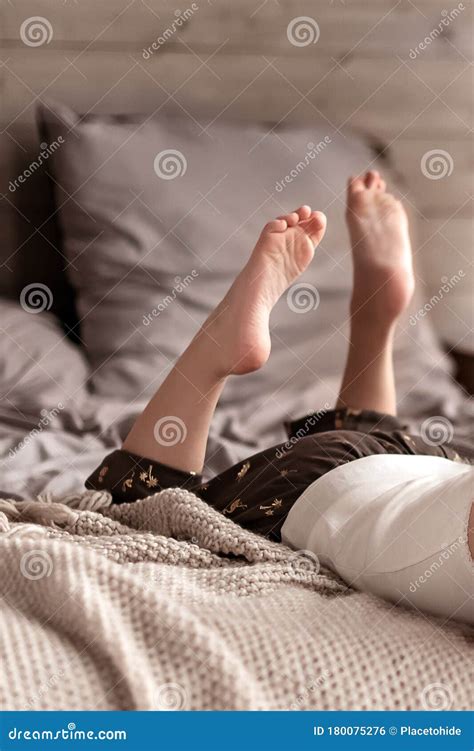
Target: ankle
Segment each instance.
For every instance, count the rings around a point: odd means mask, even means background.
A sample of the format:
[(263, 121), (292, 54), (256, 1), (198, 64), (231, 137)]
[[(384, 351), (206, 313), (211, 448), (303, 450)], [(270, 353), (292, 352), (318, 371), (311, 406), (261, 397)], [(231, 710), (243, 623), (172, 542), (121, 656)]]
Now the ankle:
[(393, 284), (386, 288), (382, 286), (378, 290), (378, 283), (373, 292), (355, 280), (350, 306), (350, 316), (353, 323), (382, 333), (393, 329), (406, 306), (405, 302), (398, 293), (394, 294)]
[(214, 339), (212, 333), (205, 329), (201, 328), (192, 340), (188, 347), (179, 359), (177, 364), (180, 369), (187, 374), (190, 380), (196, 387), (202, 391), (206, 391), (222, 384), (226, 379), (228, 375), (224, 365), (221, 361), (220, 352), (221, 348), (218, 341)]

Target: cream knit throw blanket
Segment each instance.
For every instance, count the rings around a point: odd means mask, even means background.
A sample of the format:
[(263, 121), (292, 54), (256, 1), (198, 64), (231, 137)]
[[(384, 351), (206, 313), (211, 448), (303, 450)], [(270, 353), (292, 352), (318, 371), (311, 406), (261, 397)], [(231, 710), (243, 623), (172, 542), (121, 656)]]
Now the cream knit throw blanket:
[(319, 569), (311, 554), (297, 553), (246, 531), (186, 491), (167, 490), (133, 504), (111, 506), (109, 494), (90, 492), (53, 502), (49, 497), (30, 502), (0, 501), (0, 586), (2, 591), (0, 709), (17, 709), (372, 709), (469, 708), (469, 628), (419, 615), (345, 588), (335, 576)]

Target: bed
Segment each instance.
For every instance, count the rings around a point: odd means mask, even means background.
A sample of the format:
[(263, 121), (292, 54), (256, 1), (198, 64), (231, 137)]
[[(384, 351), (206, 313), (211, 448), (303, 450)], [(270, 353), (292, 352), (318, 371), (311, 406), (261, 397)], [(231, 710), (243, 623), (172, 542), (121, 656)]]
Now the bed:
[[(2, 206), (6, 229), (2, 246), (0, 372), (0, 524), (2, 611), (0, 702), (4, 709), (469, 709), (471, 699), (465, 675), (473, 634), (467, 627), (423, 615), (352, 590), (302, 551), (298, 554), (241, 529), (188, 492), (172, 490), (117, 508), (106, 492), (84, 491), (84, 479), (122, 439), (135, 417), (247, 257), (263, 223), (282, 210), (309, 201), (327, 212), (330, 227), (296, 301), (283, 298), (271, 319), (273, 354), (262, 372), (229, 380), (212, 427), (205, 466), (207, 477), (286, 437), (283, 422), (332, 405), (337, 394), (347, 343), (350, 257), (344, 222), (344, 186), (347, 175), (378, 164), (402, 195), (408, 178), (386, 155), (375, 134), (333, 125), (322, 110), (292, 124), (272, 111), (270, 126), (254, 99), (256, 118), (235, 119), (230, 112), (200, 118), (188, 102), (161, 94), (158, 107), (145, 107), (146, 89), (130, 85), (126, 112), (114, 105), (110, 75), (125, 33), (118, 7), (116, 34), (94, 42), (84, 53), (89, 84), (99, 66), (111, 99), (105, 113), (82, 98), (86, 89), (60, 90), (28, 104), (28, 122), (23, 122), (21, 101), (12, 100), (18, 122), (5, 130), (8, 143)], [(453, 377), (453, 367), (426, 311), (429, 276), (418, 266), (420, 294), (399, 326), (396, 339), (396, 369), (400, 411), (412, 428), (432, 436), (467, 438), (472, 433), (473, 403)], [(39, 62), (50, 71), (59, 52), (85, 31), (60, 12)], [(465, 299), (467, 264), (446, 267), (446, 282)], [(170, 49), (154, 94), (175, 76), (180, 50)], [(17, 73), (16, 20), (11, 14), (4, 43), (13, 59), (5, 65)], [(221, 12), (204, 9), (207, 38), (212, 36)], [(471, 334), (466, 326), (447, 344), (468, 348)], [(208, 105), (215, 91), (210, 85), (201, 89), (200, 107)], [(136, 21), (133, 45), (145, 44), (143, 27)], [(155, 67), (139, 76), (156, 78)], [(110, 17), (93, 20), (107, 28)], [(259, 43), (249, 32), (248, 45)]]

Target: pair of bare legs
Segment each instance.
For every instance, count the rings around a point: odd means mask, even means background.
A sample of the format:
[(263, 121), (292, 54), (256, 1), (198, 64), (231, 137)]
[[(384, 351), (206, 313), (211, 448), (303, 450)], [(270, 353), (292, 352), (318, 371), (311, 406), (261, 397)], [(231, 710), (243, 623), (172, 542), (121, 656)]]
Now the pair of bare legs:
[[(326, 217), (321, 213), (304, 206), (270, 222), (265, 226), (249, 260), (221, 302), (208, 318), (132, 428), (123, 445), (125, 450), (186, 472), (200, 473), (203, 467), (210, 424), (227, 378), (231, 375), (243, 375), (261, 368), (269, 358), (271, 348), (269, 319), (272, 308), (289, 285), (307, 268), (326, 230)], [(337, 406), (371, 410), (396, 415), (396, 400), (393, 363), (393, 338), (397, 320), (409, 303), (415, 287), (407, 216), (401, 203), (386, 191), (385, 182), (376, 171), (369, 171), (363, 177), (351, 178), (348, 183), (346, 216), (353, 254), (353, 291), (350, 308), (350, 343)], [(156, 440), (156, 422), (168, 416), (181, 420), (185, 427), (185, 440), (181, 442)], [(468, 547), (474, 559), (474, 504), (469, 518)]]
[[(257, 370), (265, 364), (270, 354), (269, 318), (272, 308), (287, 288), (307, 267), (313, 259), (315, 248), (324, 236), (326, 225), (325, 215), (304, 206), (293, 212), (271, 221), (264, 228), (251, 257), (221, 302), (211, 314), (134, 425), (123, 445), (126, 450), (184, 471), (200, 473), (203, 466), (210, 424), (221, 393), (228, 375), (242, 375)], [(408, 304), (414, 289), (411, 248), (406, 214), (400, 202), (386, 192), (385, 183), (377, 172), (369, 171), (361, 178), (349, 179), (347, 201), (347, 220), (353, 252), (354, 282), (350, 312), (351, 334), (347, 361), (337, 405), (395, 414), (396, 405), (392, 353), (394, 328), (398, 317)], [(187, 429), (185, 441), (176, 443), (156, 440), (156, 423), (167, 416), (181, 420)]]

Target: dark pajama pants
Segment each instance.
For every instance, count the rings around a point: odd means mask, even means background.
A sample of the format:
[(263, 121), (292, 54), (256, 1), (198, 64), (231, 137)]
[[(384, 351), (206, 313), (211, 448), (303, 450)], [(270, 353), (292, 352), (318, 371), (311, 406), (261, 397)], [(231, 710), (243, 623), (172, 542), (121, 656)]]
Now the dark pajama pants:
[(170, 487), (182, 487), (195, 493), (210, 505), (242, 526), (274, 540), (280, 541), (280, 530), (291, 508), (307, 487), (324, 474), (345, 463), (368, 456), (381, 454), (434, 455), (460, 462), (474, 464), (474, 450), (468, 446), (456, 447), (452, 442), (448, 445), (432, 445), (419, 436), (409, 434), (400, 420), (395, 417), (365, 410), (340, 409), (311, 415), (287, 425), (288, 441), (260, 452), (229, 468), (204, 484), (200, 475), (186, 473), (122, 450), (117, 450), (107, 456), (86, 482), (87, 488), (109, 490), (117, 503), (131, 502)]

